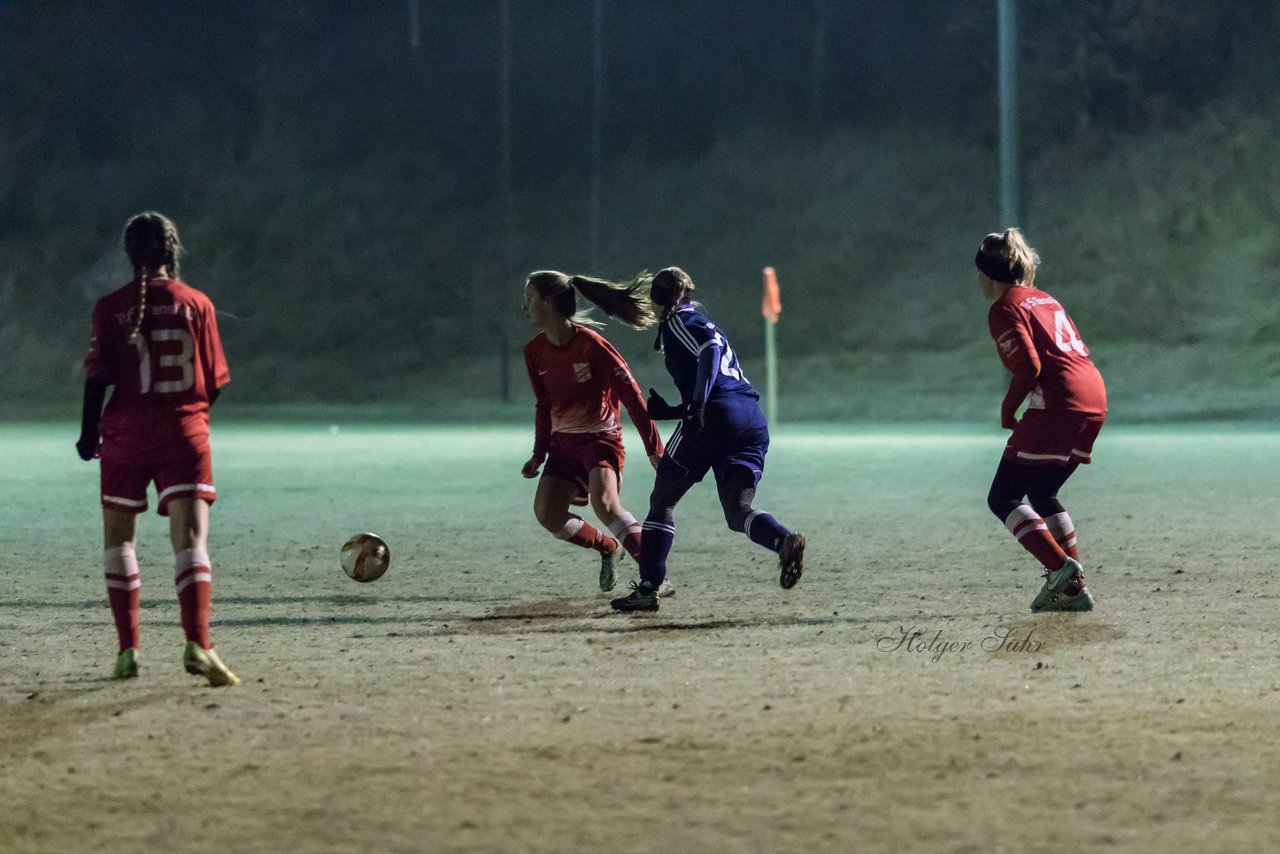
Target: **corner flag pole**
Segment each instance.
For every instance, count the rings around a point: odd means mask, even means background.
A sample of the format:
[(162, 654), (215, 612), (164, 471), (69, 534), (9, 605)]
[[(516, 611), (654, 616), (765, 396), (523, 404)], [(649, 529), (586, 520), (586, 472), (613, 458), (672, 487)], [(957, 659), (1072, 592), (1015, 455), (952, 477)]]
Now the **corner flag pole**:
[(762, 314), (764, 318), (764, 332), (766, 371), (766, 382), (765, 405), (767, 421), (771, 427), (777, 425), (777, 361), (775, 328), (780, 316), (781, 309), (780, 292), (775, 270), (771, 267), (765, 267), (763, 271), (764, 279), (764, 292), (762, 304)]

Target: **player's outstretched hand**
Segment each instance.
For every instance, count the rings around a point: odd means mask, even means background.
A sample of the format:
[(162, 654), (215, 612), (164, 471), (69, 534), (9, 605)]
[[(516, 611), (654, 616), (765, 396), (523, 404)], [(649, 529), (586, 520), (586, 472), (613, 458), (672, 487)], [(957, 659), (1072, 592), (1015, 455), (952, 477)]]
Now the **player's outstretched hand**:
[(93, 459), (98, 455), (99, 439), (97, 435), (90, 436), (86, 435), (82, 435), (76, 443), (76, 450), (81, 459), (85, 461), (89, 461)]
[(655, 420), (673, 420), (682, 418), (684, 414), (684, 407), (670, 404), (654, 389), (650, 387), (646, 404), (650, 417)]
[(660, 454), (651, 454), (647, 456), (652, 466), (656, 471), (658, 469), (661, 456)]
[(522, 466), (521, 473), (524, 478), (531, 479), (538, 476), (540, 467), (544, 458), (538, 455), (534, 455)]

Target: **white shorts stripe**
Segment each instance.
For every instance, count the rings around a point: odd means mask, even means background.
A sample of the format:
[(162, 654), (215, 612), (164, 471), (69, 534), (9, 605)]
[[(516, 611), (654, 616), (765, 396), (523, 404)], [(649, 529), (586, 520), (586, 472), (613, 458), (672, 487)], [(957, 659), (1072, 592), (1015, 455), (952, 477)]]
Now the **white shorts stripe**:
[(214, 486), (207, 484), (198, 483), (194, 484), (183, 484), (171, 486), (160, 493), (158, 499), (162, 501), (168, 496), (176, 492), (185, 491), (195, 491), (199, 493), (217, 494)]
[(1034, 454), (1022, 451), (1018, 451), (1016, 456), (1023, 459), (1032, 460), (1053, 460), (1065, 462), (1070, 462), (1070, 456), (1046, 454)]
[(129, 507), (146, 507), (147, 503), (146, 499), (140, 500), (132, 500), (121, 497), (105, 495), (102, 495), (102, 501)]

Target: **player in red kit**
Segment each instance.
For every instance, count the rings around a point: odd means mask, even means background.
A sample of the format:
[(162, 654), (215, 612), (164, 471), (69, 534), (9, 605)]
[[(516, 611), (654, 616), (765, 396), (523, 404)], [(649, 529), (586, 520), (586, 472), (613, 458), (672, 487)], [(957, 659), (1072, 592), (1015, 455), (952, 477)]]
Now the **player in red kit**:
[[(989, 311), (989, 327), (1002, 362), (1013, 376), (1001, 407), (1001, 425), (1012, 432), (990, 489), (987, 505), (1015, 537), (1044, 567), (1045, 583), (1030, 605), (1033, 611), (1085, 611), (1093, 609), (1093, 597), (1084, 583), (1074, 524), (1056, 494), (1080, 464), (1091, 463), (1092, 446), (1104, 423), (1107, 408), (1104, 382), (1072, 320), (1057, 299), (1033, 286), (1040, 259), (1017, 228), (985, 236), (975, 259), (983, 294), (994, 302)], [(1021, 420), (1016, 416), (1020, 405), (1029, 398)]]
[[(103, 507), (105, 580), (120, 646), (113, 677), (130, 678), (138, 676), (140, 580), (136, 555), (138, 514), (147, 510), (147, 486), (155, 482), (159, 515), (169, 516), (171, 541), (175, 556), (175, 584), (186, 642), (182, 661), (187, 672), (204, 676), (214, 687), (239, 683), (214, 650), (209, 639), (211, 572), (207, 543), (210, 506), (215, 499), (209, 443), (209, 409), (229, 376), (210, 299), (178, 279), (179, 236), (172, 221), (151, 211), (132, 218), (124, 231), (124, 248), (134, 269), (134, 280), (100, 299), (93, 310), (81, 434), (75, 448), (83, 460), (100, 456), (101, 502)], [(115, 388), (103, 410), (107, 389)]]
[[(540, 331), (525, 347), (525, 360), (536, 401), (534, 453), (521, 469), (527, 479), (541, 475), (534, 501), (534, 513), (540, 524), (557, 538), (601, 553), (600, 590), (610, 591), (616, 583), (616, 567), (624, 549), (638, 562), (642, 525), (621, 506), (619, 490), (625, 455), (621, 437), (620, 409), (624, 406), (643, 440), (647, 455), (655, 469), (662, 452), (662, 442), (624, 358), (578, 313), (576, 295), (580, 293), (607, 313), (638, 329), (653, 325), (653, 316), (632, 292), (603, 281), (551, 271), (531, 273), (525, 285), (524, 312)], [(612, 537), (570, 512), (570, 506), (589, 503)]]

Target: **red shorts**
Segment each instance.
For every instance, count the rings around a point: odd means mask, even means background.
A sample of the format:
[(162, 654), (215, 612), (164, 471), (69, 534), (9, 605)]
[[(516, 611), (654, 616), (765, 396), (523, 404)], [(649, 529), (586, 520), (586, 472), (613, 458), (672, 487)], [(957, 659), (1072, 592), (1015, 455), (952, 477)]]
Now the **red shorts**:
[(1105, 416), (1069, 411), (1055, 411), (1032, 409), (1026, 411), (1014, 430), (1004, 450), (1004, 458), (1031, 465), (1066, 465), (1073, 462), (1087, 464), (1091, 462), (1092, 447), (1104, 423)]
[(168, 516), (167, 504), (174, 499), (198, 498), (212, 505), (217, 496), (213, 483), (211, 453), (207, 440), (201, 439), (197, 443), (174, 445), (172, 453), (141, 462), (104, 455), (100, 462), (102, 507), (128, 513), (141, 513), (147, 509), (147, 486), (154, 481), (158, 497), (158, 515)]
[(572, 482), (578, 487), (578, 493), (571, 503), (584, 507), (588, 502), (589, 473), (595, 468), (606, 467), (613, 469), (621, 482), (625, 453), (620, 435), (608, 433), (575, 434), (571, 433), (553, 433), (550, 439), (548, 457), (543, 470), (543, 477), (549, 476)]

